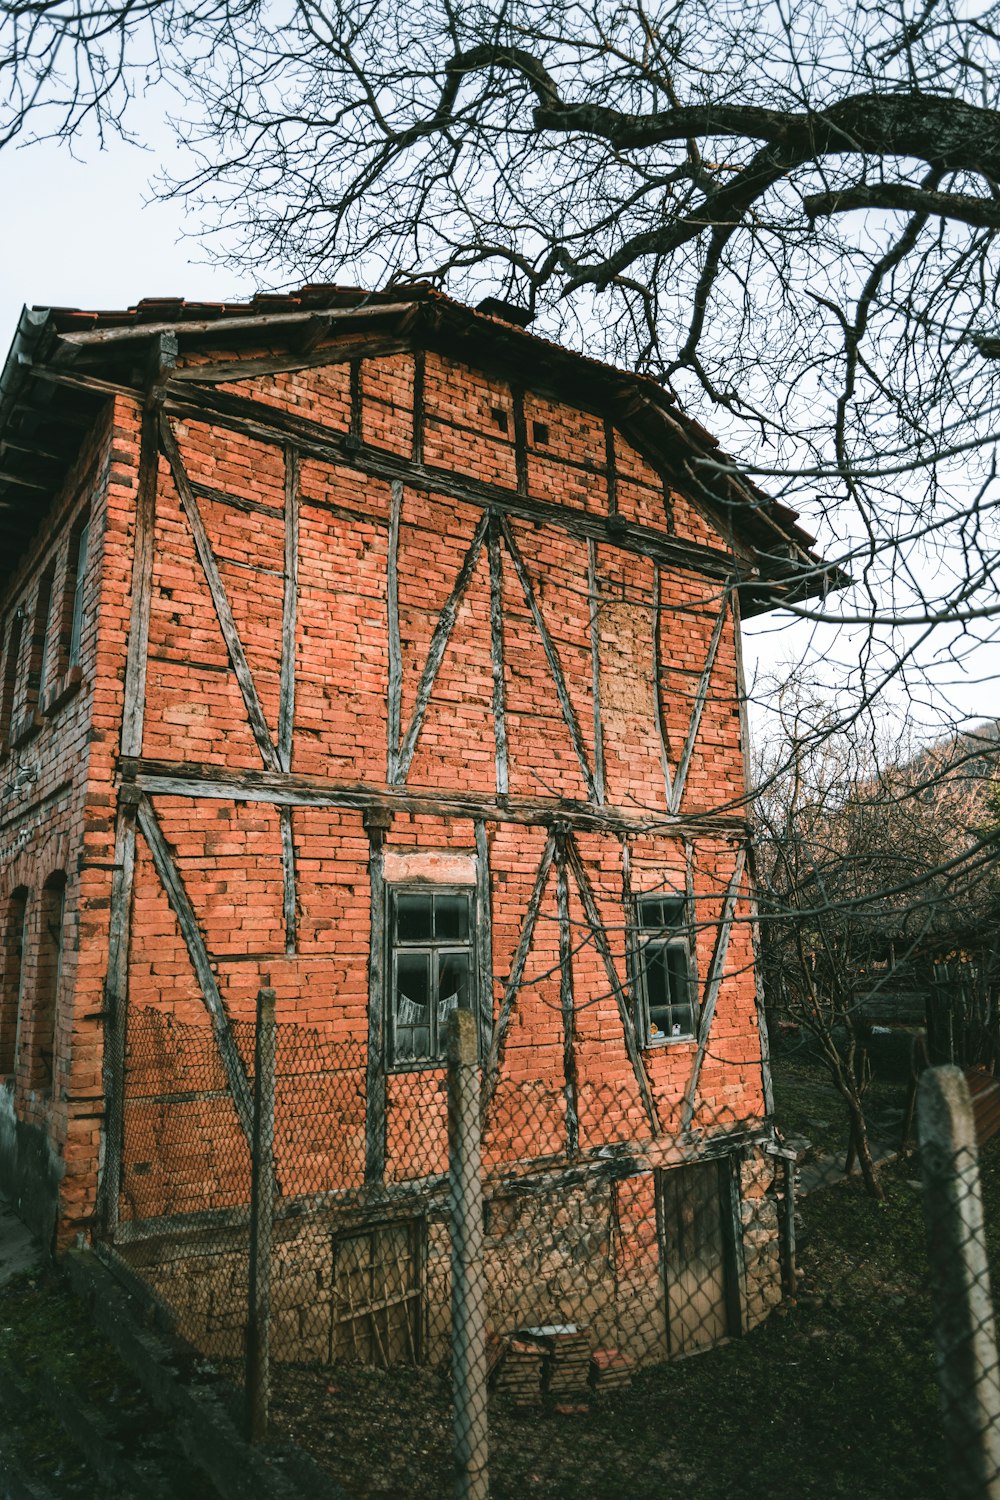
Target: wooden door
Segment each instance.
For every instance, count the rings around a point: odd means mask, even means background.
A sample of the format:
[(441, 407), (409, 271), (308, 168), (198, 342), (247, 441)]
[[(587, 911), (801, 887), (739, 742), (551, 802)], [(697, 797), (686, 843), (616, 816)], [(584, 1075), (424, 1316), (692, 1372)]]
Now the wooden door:
[(728, 1334), (728, 1258), (723, 1228), (720, 1162), (712, 1161), (677, 1168), (660, 1173), (660, 1226), (670, 1354), (675, 1356), (710, 1346)]
[(419, 1361), (420, 1353), (422, 1244), (422, 1225), (412, 1221), (378, 1227), (334, 1241), (331, 1357), (334, 1362), (341, 1360), (382, 1367)]

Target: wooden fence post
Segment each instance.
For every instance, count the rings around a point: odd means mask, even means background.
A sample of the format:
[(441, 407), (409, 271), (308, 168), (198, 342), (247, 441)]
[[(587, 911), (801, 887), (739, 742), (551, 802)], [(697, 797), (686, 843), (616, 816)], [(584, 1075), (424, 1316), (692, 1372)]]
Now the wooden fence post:
[(1000, 1393), (993, 1309), (985, 1244), (974, 1118), (968, 1087), (961, 1070), (950, 1064), (926, 1070), (918, 1087), (918, 1132), (930, 1269), (937, 1365), (953, 1495), (964, 1500), (1000, 1500)]
[(270, 1389), (270, 1330), (271, 1252), (273, 1217), (274, 1181), (273, 1161), (276, 1036), (274, 990), (261, 987), (257, 997), (252, 1133), (251, 1138), (251, 1182), (248, 1313), (246, 1347), (246, 1416), (249, 1441), (261, 1441), (267, 1432)]
[(489, 1489), (485, 1290), (483, 1271), (483, 1206), (480, 1139), (480, 1076), (476, 1019), (470, 1010), (453, 1010), (448, 1021), (449, 1196), (452, 1287), (452, 1357), (454, 1484), (454, 1500), (487, 1500)]

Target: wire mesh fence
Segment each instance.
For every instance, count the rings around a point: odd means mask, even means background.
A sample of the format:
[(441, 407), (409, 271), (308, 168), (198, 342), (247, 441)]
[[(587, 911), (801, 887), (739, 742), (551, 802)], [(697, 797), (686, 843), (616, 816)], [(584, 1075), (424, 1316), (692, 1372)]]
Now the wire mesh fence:
[[(130, 1017), (122, 1185), (116, 1248), (171, 1308), (183, 1335), (246, 1390), (249, 1429), (260, 1436), (267, 1418), (313, 1441), (349, 1489), (401, 1485), (414, 1495), (446, 1494), (460, 1474), (468, 1496), (485, 1496), (492, 1468), (495, 1495), (517, 1492), (546, 1462), (539, 1424), (572, 1417), (596, 1432), (612, 1412), (664, 1400), (656, 1383), (665, 1362), (717, 1346), (757, 1326), (782, 1302), (804, 1317), (813, 1289), (808, 1279), (795, 1310), (794, 1166), (761, 1113), (696, 1110), (686, 1133), (670, 1115), (643, 1132), (614, 1085), (589, 1084), (586, 1103), (534, 1078), (491, 1091), (474, 1052), (462, 1062), (389, 1076), (379, 1150), (372, 1151), (367, 1050), (327, 1029), (273, 1024), (264, 1010), (264, 1026), (236, 1023), (231, 1029), (252, 1109), (241, 1113), (213, 1031), (139, 1009)], [(849, 1297), (863, 1285), (864, 1253), (824, 1272)], [(567, 1150), (566, 1111), (578, 1111), (577, 1144)], [(946, 1243), (929, 1216), (930, 1244)], [(579, 1483), (577, 1494), (614, 1493)]]

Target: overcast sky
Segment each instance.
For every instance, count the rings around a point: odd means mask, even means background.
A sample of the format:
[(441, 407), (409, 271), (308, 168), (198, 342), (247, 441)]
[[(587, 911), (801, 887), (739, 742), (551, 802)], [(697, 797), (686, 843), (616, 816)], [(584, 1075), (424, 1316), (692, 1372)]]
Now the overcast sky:
[(189, 299), (225, 300), (253, 293), (249, 281), (240, 286), (230, 274), (200, 263), (197, 242), (185, 236), (184, 216), (178, 203), (150, 203), (149, 183), (167, 148), (166, 137), (156, 152), (116, 141), (104, 152), (93, 146), (76, 159), (62, 143), (45, 143), (0, 152), (0, 199), (8, 208), (0, 250), (0, 353), (6, 354), (23, 304), (110, 309), (125, 307), (146, 296), (177, 296)]

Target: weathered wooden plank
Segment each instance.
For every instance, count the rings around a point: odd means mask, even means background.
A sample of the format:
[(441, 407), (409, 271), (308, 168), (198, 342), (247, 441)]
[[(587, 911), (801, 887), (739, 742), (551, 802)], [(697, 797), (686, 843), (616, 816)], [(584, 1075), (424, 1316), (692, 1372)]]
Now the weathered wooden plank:
[(426, 356), (421, 348), (415, 352), (412, 395), (412, 459), (415, 464), (423, 465), (424, 438), (426, 415), (426, 394), (425, 390), (426, 370)]
[(572, 705), (556, 647), (548, 630), (534, 591), (533, 585), (506, 517), (501, 516), (499, 522), (504, 542), (513, 562), (526, 602), (542, 641), (543, 647), (553, 678), (560, 707), (592, 802), (598, 803), (598, 796), (581, 731)]
[(567, 1149), (571, 1156), (576, 1154), (579, 1148), (579, 1126), (575, 1045), (575, 1015), (572, 958), (573, 941), (570, 920), (565, 827), (555, 831), (555, 847), (557, 906), (559, 930), (560, 980), (560, 1004), (563, 1034), (563, 1046), (562, 1051)]
[(247, 499), (191, 479), (191, 488), (197, 498), (248, 514), (267, 516), (274, 519), (283, 519), (285, 511), (280, 507)]
[(482, 1112), (484, 1119), (496, 1087), (512, 1010), (522, 979), (548, 877), (555, 856), (555, 834), (550, 832), (543, 849), (533, 888), (526, 911), (514, 959), (506, 985), (491, 1043), (483, 1078)]
[(704, 666), (697, 690), (687, 733), (673, 786), (673, 795), (668, 807), (671, 812), (678, 813), (683, 796), (692, 757), (709, 688), (723, 629), (730, 607), (731, 590), (728, 586), (723, 593), (721, 606), (712, 633)]
[(297, 450), (290, 444), (285, 451), (284, 579), (278, 732), (278, 751), (279, 769), (288, 772), (291, 768), (295, 699), (296, 631), (298, 589), (299, 519), (299, 488), (300, 468)]
[(99, 1191), (100, 1216), (105, 1232), (113, 1233), (118, 1220), (123, 1148), (125, 1061), (128, 996), (128, 971), (135, 850), (137, 805), (133, 788), (122, 788), (117, 812), (108, 938), (108, 960), (104, 988), (105, 1034), (103, 1069), (106, 1100), (105, 1143)]
[(695, 994), (700, 994), (700, 981), (697, 936), (698, 932), (697, 911), (697, 899), (695, 885), (696, 852), (695, 841), (692, 837), (685, 836), (683, 842), (685, 857), (685, 888), (686, 910), (690, 921), (693, 925), (689, 943), (689, 975)]
[(265, 765), (274, 772), (282, 769), (262, 708), (205, 526), (168, 418), (163, 414), (160, 427), (161, 445), (170, 465), (177, 493), (191, 529), (199, 559), (206, 578), (235, 675), (243, 696), (251, 729)]
[(652, 627), (653, 633), (653, 670), (652, 687), (655, 719), (659, 741), (661, 766), (664, 782), (666, 805), (669, 809), (673, 806), (673, 788), (671, 771), (669, 738), (663, 700), (663, 662), (661, 636), (662, 632), (662, 581), (660, 564), (654, 562), (654, 606)]
[(746, 862), (746, 845), (741, 845), (737, 854), (734, 870), (726, 892), (707, 978), (699, 1026), (698, 1044), (685, 1096), (680, 1128), (684, 1131), (689, 1130), (693, 1118), (698, 1085), (724, 972), (737, 900)]
[(492, 1040), (493, 1020), (493, 954), (492, 931), (492, 887), (487, 830), (484, 820), (478, 818), (475, 823), (475, 835), (477, 859), (476, 910), (476, 946), (478, 975), (477, 992), (479, 1016), (480, 1057), (487, 1054)]
[(613, 527), (606, 516), (571, 509), (453, 471), (416, 462), (369, 443), (346, 445), (347, 435), (302, 417), (232, 393), (170, 384), (164, 404), (171, 415), (187, 420), (210, 422), (270, 444), (282, 444), (290, 438), (295, 441), (302, 454), (390, 481), (397, 479), (415, 489), (443, 494), (475, 506), (494, 506), (508, 514), (554, 526), (582, 539), (592, 535), (596, 540), (643, 556), (658, 557), (667, 565), (683, 568), (700, 575), (731, 580), (736, 562), (731, 553), (682, 541), (650, 527), (617, 518)]
[(159, 419), (155, 410), (148, 408), (142, 412), (138, 479), (133, 544), (132, 593), (125, 669), (121, 753), (125, 755), (140, 755), (142, 746), (155, 535), (155, 516), (159, 455)]
[(604, 423), (606, 478), (608, 509), (609, 515), (618, 516), (617, 469), (615, 450), (615, 428), (612, 420), (606, 416)]
[[(623, 1040), (654, 1139), (661, 1133), (649, 1081), (638, 1044), (635, 1027), (634, 1008), (617, 972), (606, 931), (602, 922), (591, 882), (575, 841), (570, 836), (567, 840), (567, 854), (586, 919), (596, 946), (602, 960), (611, 990), (615, 997), (623, 1032)], [(627, 927), (632, 925), (627, 908), (624, 913)]]
[[(210, 385), (250, 380), (266, 376), (346, 363), (361, 358), (383, 357), (403, 352), (410, 347), (412, 340), (405, 337), (388, 335), (345, 344), (332, 344), (324, 348), (308, 350), (301, 346), (287, 354), (190, 365), (178, 370), (174, 378), (180, 383)], [(329, 325), (320, 336), (330, 332)]]
[(595, 750), (594, 763), (594, 784), (597, 804), (603, 805), (606, 797), (606, 782), (601, 701), (600, 666), (600, 600), (597, 567), (597, 542), (590, 536), (587, 540), (588, 554), (589, 631), (591, 658), (593, 725)]
[(176, 318), (158, 323), (150, 323), (64, 333), (59, 336), (58, 342), (71, 347), (140, 341), (162, 332), (176, 332), (182, 336), (217, 332), (221, 334), (260, 330), (288, 325), (294, 327), (310, 324), (317, 316), (321, 316), (340, 333), (352, 322), (370, 323), (382, 317), (388, 318), (413, 312), (413, 302), (399, 302), (367, 305), (327, 311), (320, 314), (312, 310), (280, 310), (242, 316), (188, 320)]
[(376, 820), (368, 824), (369, 841), (370, 924), (368, 1018), (368, 1039), (366, 1073), (365, 1156), (365, 1182), (369, 1185), (382, 1185), (385, 1175), (386, 1153), (386, 943), (386, 903), (383, 844), (384, 824)]
[(349, 372), (350, 411), (349, 426), (349, 432), (351, 437), (360, 442), (363, 437), (364, 424), (363, 411), (362, 367), (360, 359), (355, 358), (350, 361)]
[(388, 636), (387, 729), (387, 780), (391, 785), (398, 780), (398, 764), (400, 749), (403, 673), (399, 618), (399, 585), (398, 564), (399, 540), (403, 487), (399, 481), (394, 481), (391, 488), (390, 518), (387, 553), (387, 614)]
[(713, 815), (686, 818), (627, 816), (615, 809), (603, 809), (559, 798), (509, 797), (502, 800), (459, 793), (420, 792), (380, 783), (347, 783), (311, 775), (274, 773), (263, 770), (230, 770), (214, 764), (176, 763), (149, 758), (131, 758), (121, 761), (122, 771), (150, 795), (166, 795), (267, 803), (275, 805), (330, 807), (363, 810), (375, 805), (386, 805), (395, 810), (524, 825), (548, 826), (557, 818), (576, 828), (636, 833), (671, 830), (726, 837), (746, 833), (746, 819), (735, 815)]
[(297, 902), (293, 810), (290, 806), (279, 808), (279, 816), (282, 850), (283, 896), (283, 916), (285, 931), (285, 950), (288, 955), (297, 952)]
[(524, 405), (524, 392), (521, 386), (511, 386), (511, 393), (513, 417), (516, 489), (522, 494), (527, 494), (529, 489), (527, 454), (527, 435)]
[(437, 674), (451, 635), (460, 605), (479, 559), (489, 522), (488, 512), (483, 512), (450, 594), (441, 611), (432, 636), (425, 664), (418, 687), (413, 714), (401, 746), (396, 766), (396, 783), (403, 782), (408, 774)]
[(506, 796), (509, 790), (509, 757), (506, 725), (503, 608), (503, 575), (498, 523), (495, 514), (491, 512), (487, 540), (489, 558), (492, 689), (492, 705), (494, 722), (496, 791), (498, 796)]
[(210, 1017), (223, 1068), (239, 1121), (249, 1143), (252, 1130), (252, 1098), (245, 1068), (238, 1052), (201, 929), (183, 881), (149, 799), (142, 795), (138, 805), (138, 824), (147, 844), (157, 873), (175, 915), (198, 981), (202, 997)]

